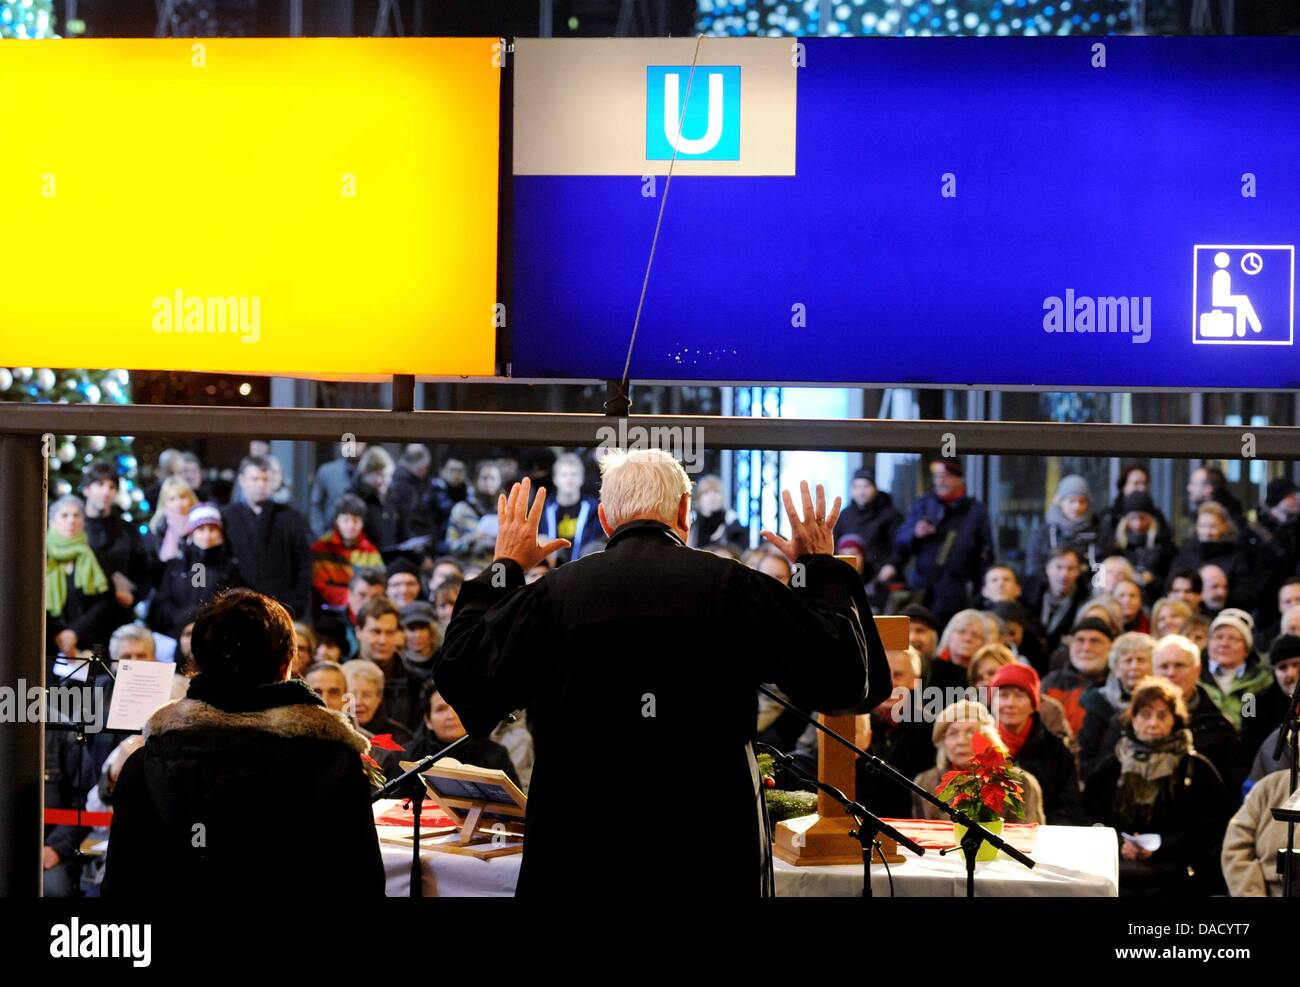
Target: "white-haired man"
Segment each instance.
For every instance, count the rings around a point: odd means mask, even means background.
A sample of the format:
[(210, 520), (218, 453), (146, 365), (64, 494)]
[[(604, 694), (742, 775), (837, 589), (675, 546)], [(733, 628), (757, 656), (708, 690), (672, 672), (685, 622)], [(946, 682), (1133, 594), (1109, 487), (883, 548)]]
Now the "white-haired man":
[[(1182, 635), (1171, 634), (1160, 638), (1156, 643), (1152, 658), (1152, 674), (1168, 680), (1181, 690), (1188, 709), (1195, 750), (1214, 764), (1229, 791), (1237, 794), (1248, 767), (1247, 755), (1241, 743), (1236, 729), (1216, 705), (1209, 692), (1201, 683), (1202, 659), (1200, 650), (1193, 641)], [(1126, 725), (1123, 716), (1114, 716), (1107, 728), (1101, 749), (1112, 750), (1119, 740)]]
[(546, 491), (540, 489), (530, 508), (527, 479), (499, 501), (500, 532), (493, 565), (463, 586), (433, 676), (473, 737), (487, 736), (507, 712), (527, 707), (536, 748), (518, 894), (607, 893), (621, 884), (613, 857), (592, 851), (592, 833), (574, 821), (597, 789), (610, 795), (608, 818), (629, 854), (625, 888), (645, 897), (680, 893), (680, 852), (688, 834), (664, 816), (666, 793), (655, 778), (683, 772), (700, 781), (708, 815), (708, 862), (690, 875), (694, 895), (755, 895), (771, 889), (766, 880), (768, 845), (761, 828), (761, 788), (749, 743), (755, 730), (755, 686), (771, 681), (806, 709), (841, 710), (873, 706), (891, 693), (890, 669), (856, 571), (831, 555), (839, 500), (827, 511), (823, 489), (801, 484), (802, 517), (788, 491), (783, 495), (792, 531), (788, 540), (766, 530), (763, 537), (799, 566), (790, 586), (727, 558), (689, 549), (690, 481), (679, 463), (658, 449), (606, 456), (598, 517), (609, 538), (607, 550), (575, 561), (526, 586), (523, 574), (566, 541), (537, 542)]

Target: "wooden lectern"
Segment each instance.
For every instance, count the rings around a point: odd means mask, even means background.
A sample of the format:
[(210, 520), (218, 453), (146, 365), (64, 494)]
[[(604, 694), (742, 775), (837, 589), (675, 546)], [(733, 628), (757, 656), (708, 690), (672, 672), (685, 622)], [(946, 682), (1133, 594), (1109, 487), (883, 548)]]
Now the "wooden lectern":
[[(817, 814), (782, 821), (776, 824), (774, 853), (783, 860), (794, 865), (850, 864), (863, 862), (861, 844), (848, 833), (856, 828), (856, 823), (831, 796), (818, 792)], [(856, 784), (856, 754), (836, 741), (819, 732), (818, 778), (854, 799)], [(909, 619), (904, 616), (881, 616), (873, 618), (886, 651), (906, 650), (909, 645)], [(851, 714), (819, 716), (825, 726), (852, 741), (855, 736), (855, 716)], [(887, 860), (892, 863), (904, 860), (893, 840), (881, 834), (879, 840)]]

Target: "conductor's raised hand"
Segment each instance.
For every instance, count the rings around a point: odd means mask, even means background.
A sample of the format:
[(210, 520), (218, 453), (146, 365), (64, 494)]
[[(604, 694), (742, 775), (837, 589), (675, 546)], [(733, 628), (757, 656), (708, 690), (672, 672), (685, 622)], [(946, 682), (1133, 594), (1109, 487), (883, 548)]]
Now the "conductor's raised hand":
[(526, 477), (513, 485), (508, 496), (500, 493), (498, 501), (498, 531), (495, 555), (496, 560), (514, 560), (526, 572), (552, 553), (570, 546), (571, 542), (566, 539), (554, 539), (543, 545), (538, 543), (538, 533), (546, 496), (545, 487), (539, 488), (530, 510), (529, 505), (530, 478)]
[(789, 490), (785, 490), (782, 495), (791, 530), (791, 536), (788, 540), (771, 531), (765, 530), (761, 532), (761, 537), (772, 544), (793, 563), (802, 555), (832, 554), (834, 549), (834, 528), (840, 514), (841, 498), (836, 497), (831, 510), (827, 512), (824, 488), (821, 484), (817, 484), (815, 504), (807, 481), (801, 481), (800, 486), (803, 514), (801, 518)]

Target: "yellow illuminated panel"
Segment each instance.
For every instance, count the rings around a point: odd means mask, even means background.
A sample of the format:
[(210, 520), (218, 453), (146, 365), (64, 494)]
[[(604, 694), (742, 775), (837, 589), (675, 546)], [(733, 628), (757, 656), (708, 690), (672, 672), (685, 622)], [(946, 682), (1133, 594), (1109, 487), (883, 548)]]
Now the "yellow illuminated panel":
[(0, 366), (113, 367), (268, 373), (479, 375), (494, 373), (499, 85), (496, 39), (194, 39), (12, 41), (0, 43), (0, 91), (22, 96), (0, 123), (0, 234), (8, 275), (0, 291)]

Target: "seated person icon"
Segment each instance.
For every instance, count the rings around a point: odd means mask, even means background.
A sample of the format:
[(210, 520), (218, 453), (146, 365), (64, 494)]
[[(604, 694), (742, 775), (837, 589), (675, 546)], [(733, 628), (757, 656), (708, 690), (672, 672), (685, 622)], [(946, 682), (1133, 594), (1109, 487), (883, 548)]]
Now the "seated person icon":
[[(1263, 332), (1260, 320), (1248, 296), (1241, 294), (1232, 294), (1231, 275), (1227, 269), (1230, 262), (1229, 253), (1220, 250), (1214, 257), (1215, 270), (1211, 282), (1211, 303), (1213, 310), (1209, 312), (1202, 312), (1199, 317), (1199, 330), (1201, 338), (1229, 338), (1234, 335), (1240, 338), (1246, 336), (1246, 325), (1255, 333)], [(1233, 309), (1231, 315), (1224, 309)]]

